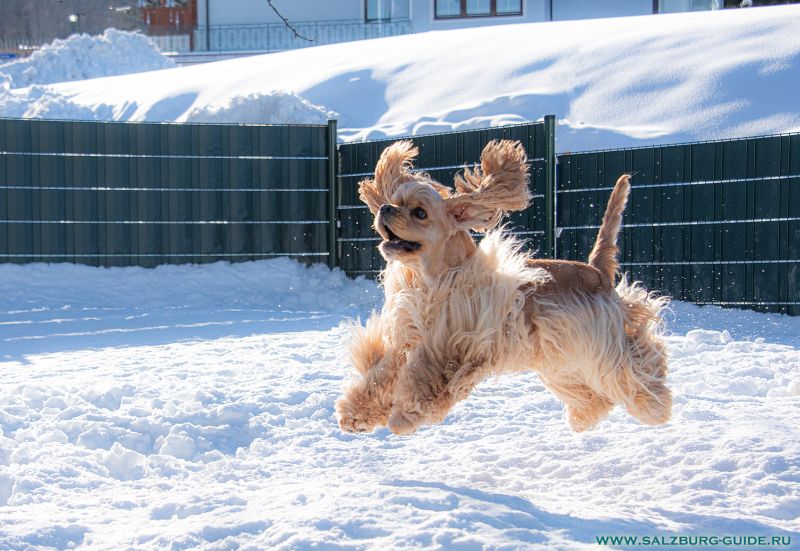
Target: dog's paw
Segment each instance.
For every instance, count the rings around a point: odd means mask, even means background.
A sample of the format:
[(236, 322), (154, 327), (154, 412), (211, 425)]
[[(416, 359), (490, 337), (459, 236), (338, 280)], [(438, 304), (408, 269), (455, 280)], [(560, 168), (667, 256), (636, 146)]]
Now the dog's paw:
[(376, 419), (376, 417), (346, 398), (342, 398), (336, 402), (335, 407), (337, 414), (339, 426), (344, 431), (352, 433), (359, 433), (368, 432), (374, 429), (380, 423), (380, 419)]
[(603, 411), (588, 409), (576, 409), (573, 407), (567, 407), (567, 422), (572, 431), (578, 433), (583, 432), (596, 426), (601, 420), (607, 416), (607, 410)]
[(398, 435), (405, 435), (414, 433), (422, 422), (420, 413), (395, 411), (390, 415), (388, 422), (388, 427), (391, 432)]
[(340, 417), (338, 422), (341, 429), (346, 432), (353, 433), (363, 433), (371, 431), (374, 428), (374, 424), (365, 419), (361, 419), (350, 417)]

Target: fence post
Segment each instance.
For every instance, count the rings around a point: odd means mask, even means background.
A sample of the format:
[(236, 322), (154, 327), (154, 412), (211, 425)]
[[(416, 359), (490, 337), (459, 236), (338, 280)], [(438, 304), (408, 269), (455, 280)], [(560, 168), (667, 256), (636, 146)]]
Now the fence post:
[(555, 142), (556, 120), (555, 115), (546, 115), (544, 119), (545, 143), (545, 228), (545, 241), (547, 253), (551, 258), (555, 258), (556, 254), (556, 234), (555, 230), (556, 222), (556, 161)]
[(338, 255), (337, 232), (338, 173), (337, 127), (337, 120), (328, 120), (327, 146), (328, 166), (328, 251), (328, 264), (331, 269), (339, 265)]

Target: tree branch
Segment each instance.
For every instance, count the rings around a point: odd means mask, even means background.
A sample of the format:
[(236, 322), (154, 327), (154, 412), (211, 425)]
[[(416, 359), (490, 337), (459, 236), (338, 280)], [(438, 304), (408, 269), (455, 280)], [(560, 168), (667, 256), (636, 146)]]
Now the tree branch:
[(315, 41), (302, 35), (289, 23), (288, 19), (283, 16), (272, 3), (272, 0), (266, 0), (269, 6), (274, 12), (284, 23), (293, 33), (295, 37), (310, 42)]

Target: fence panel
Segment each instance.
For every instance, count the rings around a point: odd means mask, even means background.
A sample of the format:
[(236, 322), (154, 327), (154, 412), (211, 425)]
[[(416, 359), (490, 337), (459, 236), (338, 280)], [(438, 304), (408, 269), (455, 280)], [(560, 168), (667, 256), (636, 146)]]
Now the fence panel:
[(632, 190), (621, 234), (622, 268), (649, 287), (690, 302), (800, 314), (800, 143), (800, 134), (558, 155), (557, 216), (557, 256), (564, 258), (585, 261), (593, 243), (612, 187), (619, 174), (633, 172)]
[(238, 261), (284, 256), (323, 262), (330, 258), (328, 202), (331, 187), (330, 166), (336, 160), (329, 136), (336, 126), (292, 126), (111, 123), (0, 119), (0, 262), (74, 262), (108, 266), (151, 266), (167, 263)]
[[(75, 262), (107, 266), (248, 260), (284, 256), (341, 266), (349, 275), (374, 277), (383, 266), (370, 213), (357, 197), (357, 182), (372, 175), (381, 151), (394, 140), (340, 145), (337, 156), (335, 120), (325, 126), (303, 126), (111, 123), (0, 119), (0, 262)], [(558, 155), (553, 154), (555, 120), (547, 116), (544, 122), (410, 138), (421, 150), (415, 166), (448, 185), (465, 165), (476, 163), (485, 144), (492, 139), (519, 139), (529, 154), (533, 207), (510, 216), (510, 227), (540, 256), (585, 260), (592, 246), (614, 181), (622, 172), (634, 172), (633, 187), (621, 234), (622, 265), (631, 276), (680, 300), (800, 314), (800, 134)]]
[[(420, 151), (415, 167), (430, 174), (432, 178), (446, 185), (453, 185), (455, 175), (467, 165), (478, 163), (483, 147), (492, 139), (511, 139), (520, 140), (528, 153), (530, 169), (530, 186), (534, 197), (533, 206), (524, 211), (512, 214), (509, 221), (514, 233), (525, 239), (529, 247), (539, 251), (540, 256), (548, 256), (546, 201), (552, 195), (547, 192), (548, 169), (553, 166), (546, 155), (547, 141), (546, 123), (537, 123), (423, 136), (410, 138)], [(339, 189), (337, 206), (339, 223), (338, 254), (342, 269), (351, 276), (375, 277), (384, 266), (384, 262), (377, 249), (380, 239), (372, 228), (373, 217), (366, 206), (359, 200), (357, 187), (360, 180), (372, 176), (381, 152), (395, 140), (394, 139), (340, 145)], [(552, 118), (547, 119), (551, 129), (554, 124)]]

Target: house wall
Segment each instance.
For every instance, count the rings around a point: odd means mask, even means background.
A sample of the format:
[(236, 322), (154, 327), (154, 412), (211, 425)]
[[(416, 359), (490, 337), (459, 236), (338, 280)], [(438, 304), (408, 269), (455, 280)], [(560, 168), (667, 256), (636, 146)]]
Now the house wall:
[[(376, 0), (392, 4), (392, 19), (412, 19), (414, 32), (481, 26), (488, 24), (504, 24), (593, 18), (653, 14), (653, 0), (522, 0), (523, 12), (522, 16), (509, 16), (438, 20), (434, 18), (434, 0)], [(207, 7), (210, 11), (212, 25), (239, 25), (281, 23), (280, 19), (270, 8), (265, 0), (197, 0), (198, 23), (201, 27), (207, 24)], [(364, 0), (273, 0), (275, 7), (291, 22), (332, 21), (364, 21)], [(721, 0), (659, 0), (659, 11), (686, 11), (719, 7)]]
[[(653, 14), (653, 0), (523, 0), (523, 14), (519, 16), (504, 16), (488, 18), (474, 18), (435, 20), (434, 15), (434, 0), (411, 0), (413, 25), (416, 32), (480, 26), (488, 24), (506, 24), (528, 22), (537, 22), (553, 20), (565, 20)], [(719, 0), (668, 0), (674, 2), (711, 2)]]

